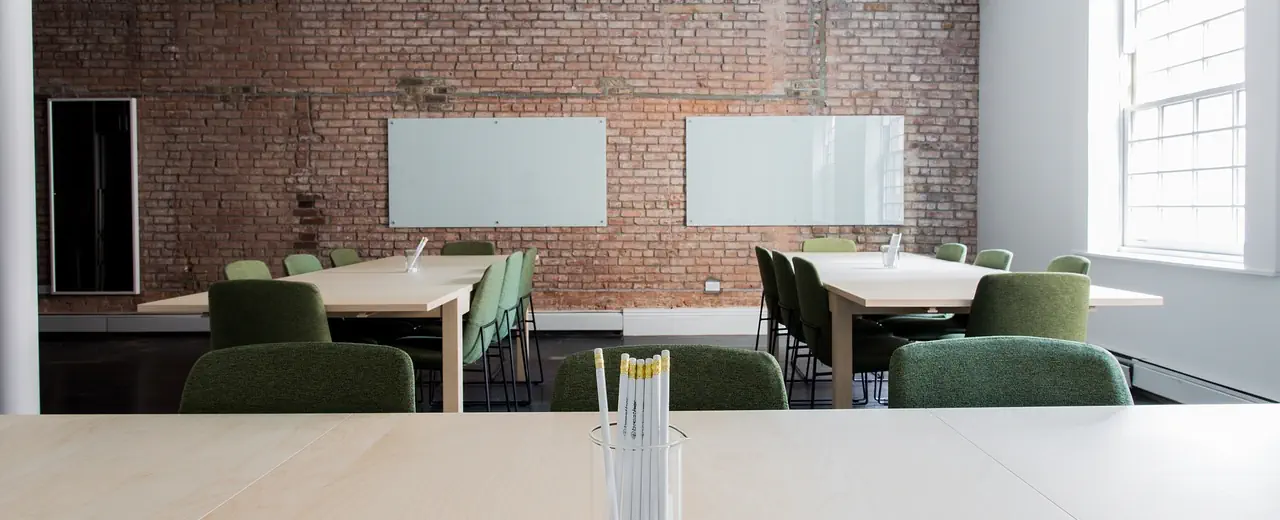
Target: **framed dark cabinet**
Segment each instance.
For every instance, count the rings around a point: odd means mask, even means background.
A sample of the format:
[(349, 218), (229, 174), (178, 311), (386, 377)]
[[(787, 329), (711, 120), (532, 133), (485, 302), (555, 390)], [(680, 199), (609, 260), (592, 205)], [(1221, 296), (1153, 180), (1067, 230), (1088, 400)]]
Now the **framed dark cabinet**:
[(137, 170), (137, 132), (136, 99), (50, 99), (47, 103), (49, 151), (50, 276), (52, 294), (137, 294), (140, 289)]

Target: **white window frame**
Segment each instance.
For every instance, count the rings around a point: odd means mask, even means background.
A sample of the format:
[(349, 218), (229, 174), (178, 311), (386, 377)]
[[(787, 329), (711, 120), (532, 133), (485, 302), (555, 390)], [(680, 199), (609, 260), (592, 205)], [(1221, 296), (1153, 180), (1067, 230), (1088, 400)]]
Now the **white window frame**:
[[(1137, 43), (1135, 38), (1138, 0), (1121, 0), (1123, 17), (1122, 42), (1126, 62), (1124, 66), (1126, 77), (1124, 84), (1120, 161), (1120, 213), (1121, 223), (1119, 252), (1180, 257), (1242, 263), (1244, 251), (1243, 236), (1230, 247), (1189, 240), (1184, 241), (1162, 238), (1139, 241), (1130, 235), (1129, 220), (1129, 185), (1132, 176), (1129, 171), (1129, 148), (1132, 143), (1144, 141), (1158, 141), (1162, 138), (1190, 136), (1194, 147), (1195, 136), (1209, 132), (1246, 130), (1240, 119), (1244, 115), (1239, 107), (1240, 98), (1246, 90), (1246, 82), (1217, 86), (1193, 92), (1146, 101), (1134, 105), (1138, 77), (1136, 53)], [(1228, 127), (1202, 131), (1198, 130), (1199, 100), (1229, 93), (1237, 97), (1233, 101), (1232, 125)], [(1169, 136), (1161, 136), (1165, 108), (1187, 102), (1191, 103), (1192, 122), (1190, 133)], [(1161, 129), (1155, 137), (1132, 138), (1134, 116), (1138, 111), (1157, 108), (1157, 128)], [(1232, 164), (1226, 167), (1205, 169), (1228, 169), (1233, 171), (1233, 195), (1239, 182), (1244, 182), (1247, 160), (1238, 163), (1233, 159)], [(1243, 210), (1246, 223), (1249, 215), (1245, 202), (1236, 202), (1234, 195), (1231, 205), (1167, 205), (1159, 204), (1144, 207), (1223, 207)], [(1186, 26), (1192, 28), (1242, 11), (1229, 12)], [(1146, 174), (1178, 173), (1185, 170), (1157, 170)], [(1195, 61), (1210, 59), (1219, 55), (1201, 57)], [(1240, 138), (1242, 134), (1234, 134), (1233, 145)], [(1189, 171), (1198, 171), (1194, 164)], [(1180, 27), (1169, 34), (1185, 29)], [(1242, 52), (1248, 52), (1247, 43)]]

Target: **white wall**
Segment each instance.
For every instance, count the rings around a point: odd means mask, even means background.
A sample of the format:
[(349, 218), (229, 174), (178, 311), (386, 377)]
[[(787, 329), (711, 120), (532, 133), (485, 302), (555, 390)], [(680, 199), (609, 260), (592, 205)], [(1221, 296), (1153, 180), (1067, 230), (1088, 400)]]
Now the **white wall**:
[[(980, 91), (979, 248), (1008, 248), (1016, 253), (1015, 270), (1038, 270), (1056, 255), (1088, 250), (1091, 229), (1114, 227), (1114, 221), (1090, 221), (1090, 172), (1109, 163), (1097, 159), (1099, 142), (1119, 137), (1104, 135), (1114, 129), (1090, 103), (1090, 88), (1119, 81), (1089, 71), (1090, 20), (1107, 17), (1098, 7), (1115, 8), (1109, 0), (984, 0), (981, 5)], [(1158, 294), (1166, 299), (1162, 308), (1101, 309), (1090, 318), (1090, 342), (1209, 381), (1280, 401), (1280, 333), (1280, 278), (1149, 263), (1132, 260), (1094, 257), (1093, 278), (1098, 284)], [(1255, 168), (1255, 147), (1274, 156), (1275, 146), (1252, 146), (1277, 142), (1273, 124), (1255, 124), (1270, 113), (1274, 124), (1276, 100), (1280, 96), (1273, 81), (1257, 84), (1249, 71), (1250, 187), (1275, 187), (1274, 160), (1264, 168)], [(1251, 224), (1250, 241), (1275, 244), (1275, 236), (1257, 238), (1258, 231), (1274, 232), (1274, 189), (1260, 197), (1251, 190), (1248, 205), (1265, 219)], [(1260, 20), (1280, 21), (1280, 1), (1250, 0), (1248, 13), (1250, 28), (1265, 26)], [(1280, 65), (1275, 42), (1255, 46), (1257, 31), (1249, 30), (1250, 72), (1260, 64)], [(1094, 139), (1094, 161), (1090, 163), (1090, 138)], [(1255, 108), (1255, 98), (1268, 106)], [(1272, 182), (1254, 182), (1263, 177)]]

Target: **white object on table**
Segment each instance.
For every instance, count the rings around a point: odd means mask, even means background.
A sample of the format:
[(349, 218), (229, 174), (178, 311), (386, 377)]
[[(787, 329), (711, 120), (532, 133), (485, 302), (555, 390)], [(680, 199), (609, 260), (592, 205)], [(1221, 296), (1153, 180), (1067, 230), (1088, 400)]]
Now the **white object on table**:
[[(792, 258), (805, 258), (813, 262), (828, 291), (832, 320), (833, 408), (851, 408), (853, 396), (852, 354), (855, 347), (852, 332), (853, 316), (867, 314), (968, 313), (979, 280), (985, 275), (1005, 272), (997, 270), (912, 254), (900, 254), (896, 269), (882, 269), (879, 253), (814, 253), (790, 252), (785, 254)], [(1162, 297), (1094, 285), (1090, 289), (1090, 305), (1094, 307), (1133, 306), (1160, 306), (1163, 302)]]
[(618, 504), (612, 441), (607, 393), (607, 385), (605, 376), (603, 351), (600, 347), (593, 350), (595, 367), (600, 426), (600, 434), (603, 441), (602, 452), (604, 463), (604, 470), (609, 499), (609, 510), (611, 520), (618, 520)]
[[(330, 316), (380, 317), (441, 317), (443, 327), (442, 400), (445, 413), (462, 412), (461, 318), (469, 309), (471, 289), (489, 266), (505, 260), (505, 256), (424, 256), (419, 259), (419, 272), (404, 273), (403, 258), (396, 256), (284, 278), (283, 280), (312, 283), (319, 291)], [(204, 292), (137, 305), (138, 312), (154, 314), (204, 314), (208, 312), (208, 294)]]
[(428, 241), (428, 237), (422, 237), (412, 255), (406, 257), (406, 272), (417, 272), (417, 263)]

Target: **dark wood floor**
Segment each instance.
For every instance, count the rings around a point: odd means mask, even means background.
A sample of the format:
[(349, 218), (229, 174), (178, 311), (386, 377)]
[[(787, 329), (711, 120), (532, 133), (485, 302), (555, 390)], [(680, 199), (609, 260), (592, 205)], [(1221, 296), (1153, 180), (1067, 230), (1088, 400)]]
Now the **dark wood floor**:
[[(207, 334), (151, 335), (62, 335), (42, 335), (40, 350), (41, 360), (42, 412), (47, 413), (78, 414), (122, 413), (176, 413), (186, 375), (197, 358), (209, 349)], [(624, 337), (618, 334), (596, 333), (545, 333), (540, 336), (545, 377), (542, 384), (533, 386), (532, 398), (524, 409), (547, 410), (555, 372), (563, 358), (568, 354), (600, 347), (649, 344), (708, 344), (752, 348), (755, 336), (649, 337)], [(481, 400), (483, 388), (479, 385), (466, 385), (466, 400)], [(829, 400), (831, 390), (828, 383), (818, 385), (815, 398)], [(808, 401), (807, 389), (798, 386), (793, 398)], [(1151, 396), (1134, 395), (1141, 403), (1153, 403)], [(855, 384), (855, 397), (862, 397), (861, 384)], [(468, 406), (469, 411), (480, 409)], [(521, 389), (520, 398), (526, 400)], [(879, 406), (873, 400), (870, 406)], [(495, 384), (494, 391), (501, 395)]]

